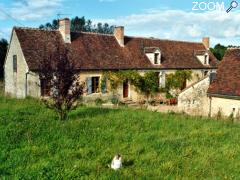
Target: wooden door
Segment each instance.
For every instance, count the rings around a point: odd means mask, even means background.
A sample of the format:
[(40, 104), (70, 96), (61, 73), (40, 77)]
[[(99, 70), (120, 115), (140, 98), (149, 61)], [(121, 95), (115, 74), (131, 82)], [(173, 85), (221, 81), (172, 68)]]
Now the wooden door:
[(128, 98), (129, 94), (129, 88), (128, 81), (125, 81), (123, 84), (123, 98)]

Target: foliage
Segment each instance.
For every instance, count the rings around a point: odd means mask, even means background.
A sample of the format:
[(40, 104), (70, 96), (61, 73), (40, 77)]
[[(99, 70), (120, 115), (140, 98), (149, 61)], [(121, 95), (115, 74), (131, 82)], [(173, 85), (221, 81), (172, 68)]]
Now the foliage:
[(222, 60), (224, 56), (225, 52), (227, 49), (228, 48), (220, 44), (216, 44), (214, 48), (210, 48), (211, 51), (218, 60)]
[[(80, 18), (81, 17), (76, 16), (76, 17), (71, 19), (71, 31), (76, 31), (91, 32), (95, 32), (109, 34), (113, 34), (113, 32), (114, 26), (111, 26), (107, 23), (101, 24), (103, 23), (92, 24), (92, 21), (90, 20), (86, 20), (84, 16)], [(58, 20), (54, 19), (51, 24), (49, 22), (44, 25), (40, 25), (39, 28), (42, 29), (54, 29), (52, 30), (58, 29), (59, 25)]]
[(134, 85), (137, 89), (138, 90), (142, 93), (145, 94), (149, 99), (149, 96), (156, 94), (158, 91), (159, 93), (159, 81), (158, 77), (155, 72), (149, 71), (151, 72), (147, 72), (136, 81), (133, 83)]
[(240, 110), (239, 108), (236, 114), (236, 118), (235, 116), (236, 120), (237, 121), (239, 122), (240, 120)]
[(102, 105), (104, 102), (101, 98), (97, 98), (96, 100), (95, 98), (95, 104), (98, 106)]
[(133, 70), (129, 70), (127, 71), (107, 72), (104, 73), (104, 77), (106, 77), (110, 83), (111, 88), (113, 91), (117, 90), (118, 86), (123, 83), (123, 82), (128, 81), (133, 85), (134, 85), (137, 91), (147, 96), (148, 97), (160, 91), (159, 90), (158, 78), (156, 75), (156, 73), (151, 71), (147, 72), (142, 76), (138, 71)]
[(4, 78), (3, 77), (4, 71), (4, 63), (7, 51), (8, 45), (8, 41), (4, 39), (1, 39), (0, 42), (0, 79)]
[[(45, 107), (40, 101), (29, 98), (25, 100), (7, 99), (0, 97), (0, 132), (1, 136), (0, 151), (0, 179), (120, 179), (165, 179), (238, 179), (240, 174), (238, 169), (240, 152), (239, 147), (240, 125), (217, 121), (211, 121), (207, 119), (174, 114), (165, 114), (140, 110), (133, 110), (125, 108), (117, 109), (113, 109), (81, 107), (70, 113), (69, 120), (63, 123), (57, 120), (55, 113)], [(121, 153), (124, 160), (123, 168), (117, 172), (112, 170), (106, 165), (110, 164), (113, 157), (117, 153)]]
[(40, 29), (44, 29), (57, 30), (59, 28), (59, 24), (58, 20), (54, 19), (51, 24), (50, 22), (49, 22), (44, 25), (40, 25), (39, 27)]
[(111, 98), (111, 100), (112, 104), (117, 105), (120, 103), (119, 98), (115, 96)]
[(174, 89), (177, 90), (181, 90), (183, 89), (185, 84), (187, 80), (191, 80), (192, 78), (192, 71), (190, 70), (178, 70), (174, 73), (173, 73), (166, 75), (166, 85), (165, 90), (168, 96), (168, 97), (172, 97), (171, 93), (169, 92)]
[(216, 119), (219, 120), (223, 119), (223, 113), (221, 108), (219, 108), (217, 114), (216, 115)]
[(233, 112), (229, 115), (228, 120), (233, 123), (234, 121), (234, 113)]
[(79, 73), (75, 72), (75, 64), (71, 59), (69, 51), (65, 46), (62, 48), (59, 42), (59, 46), (54, 53), (53, 51), (49, 58), (45, 56), (39, 66), (39, 71), (40, 81), (42, 82), (44, 81), (48, 83), (48, 86), (51, 91), (49, 98), (43, 99), (48, 108), (53, 109), (59, 116), (59, 120), (66, 120), (69, 112), (77, 107), (77, 103), (81, 97), (83, 93), (84, 85), (79, 82)]

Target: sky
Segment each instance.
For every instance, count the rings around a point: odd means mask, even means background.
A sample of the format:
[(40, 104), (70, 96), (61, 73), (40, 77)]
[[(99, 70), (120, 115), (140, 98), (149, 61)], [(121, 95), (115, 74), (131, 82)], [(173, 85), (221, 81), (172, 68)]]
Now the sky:
[(0, 0), (0, 39), (4, 38), (9, 40), (12, 28), (16, 26), (35, 27), (58, 18), (57, 14), (62, 14), (61, 17), (67, 17), (71, 18), (77, 16), (82, 17), (83, 15), (87, 19), (91, 19), (94, 23), (101, 22), (106, 22), (111, 25), (124, 26), (126, 35), (135, 36), (152, 37), (164, 39), (178, 40), (200, 42), (203, 37), (210, 37), (211, 46), (220, 43), (226, 45), (240, 45), (240, 0), (238, 7), (234, 8), (228, 13), (225, 11), (230, 7), (232, 0)]

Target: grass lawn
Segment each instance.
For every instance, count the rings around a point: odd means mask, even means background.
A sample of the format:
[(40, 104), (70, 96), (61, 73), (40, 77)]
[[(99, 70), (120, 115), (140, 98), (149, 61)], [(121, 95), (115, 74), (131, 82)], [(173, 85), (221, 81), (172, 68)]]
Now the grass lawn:
[[(64, 122), (58, 121), (53, 113), (45, 108), (41, 103), (33, 99), (19, 100), (0, 98), (0, 179), (104, 179), (172, 179), (179, 178), (200, 179), (204, 178), (219, 179), (234, 179), (240, 177), (240, 125), (217, 121), (211, 121), (206, 119), (194, 118), (182, 115), (168, 114), (164, 114), (142, 110), (134, 110), (125, 108), (119, 109), (107, 109), (82, 107), (71, 113), (69, 120)], [(124, 160), (124, 167), (118, 171), (113, 171), (107, 167), (113, 157), (117, 153), (122, 153)]]

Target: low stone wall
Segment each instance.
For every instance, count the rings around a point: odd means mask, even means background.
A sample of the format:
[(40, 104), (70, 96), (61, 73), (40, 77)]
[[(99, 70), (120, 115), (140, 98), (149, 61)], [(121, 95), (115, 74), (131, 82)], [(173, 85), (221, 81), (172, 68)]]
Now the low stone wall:
[(207, 77), (203, 79), (189, 87), (180, 93), (178, 97), (178, 106), (179, 110), (184, 112), (188, 114), (194, 115), (207, 116), (209, 115), (209, 110), (210, 100), (207, 96), (207, 91), (209, 87), (210, 81), (209, 77)]

